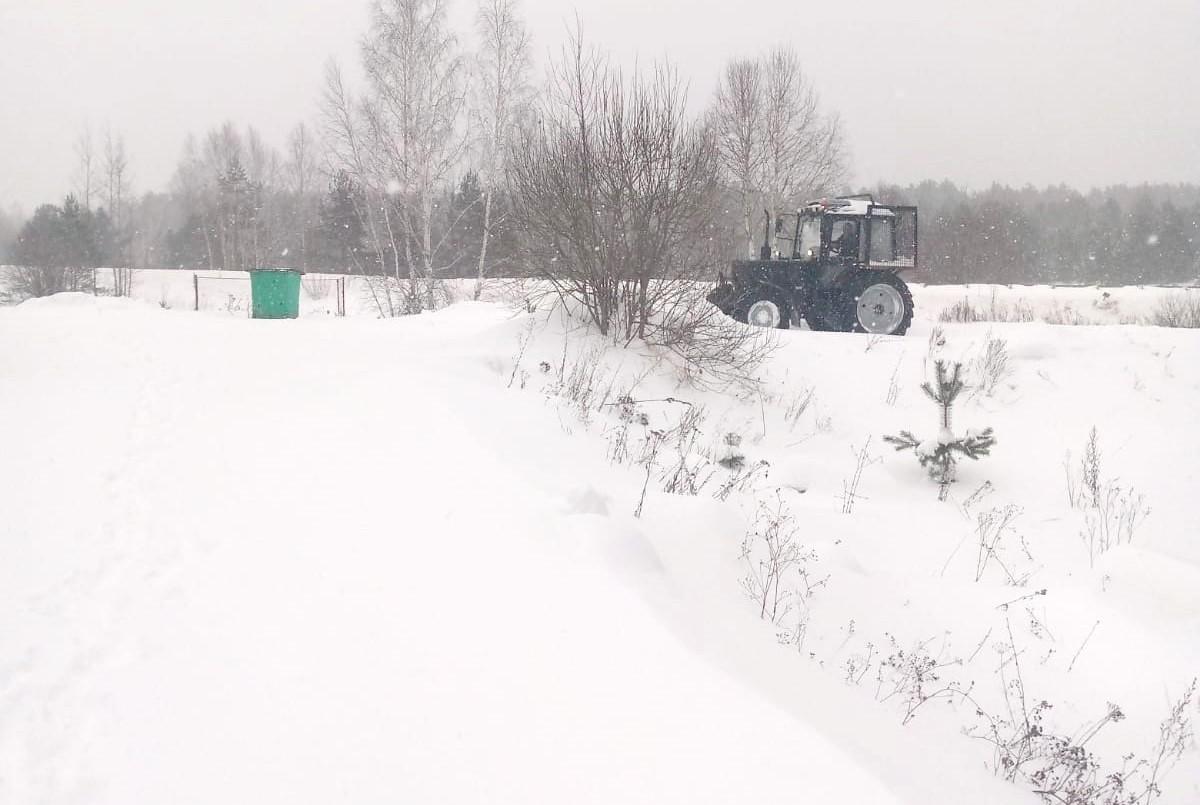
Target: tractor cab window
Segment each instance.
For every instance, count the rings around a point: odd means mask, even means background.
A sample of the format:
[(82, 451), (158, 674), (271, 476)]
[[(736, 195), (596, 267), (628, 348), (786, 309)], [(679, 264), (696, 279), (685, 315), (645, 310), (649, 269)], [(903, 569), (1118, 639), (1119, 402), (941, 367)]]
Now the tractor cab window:
[(775, 248), (778, 256), (785, 259), (792, 259), (795, 255), (795, 243), (797, 223), (797, 214), (779, 214), (775, 222)]
[(872, 266), (899, 268), (913, 267), (916, 263), (916, 207), (891, 207), (886, 214), (873, 214), (870, 219), (870, 244), (869, 259)]
[(885, 262), (889, 263), (895, 261), (895, 243), (893, 235), (893, 219), (884, 217), (872, 217), (870, 224), (870, 258), (872, 262)]
[(820, 258), (821, 235), (821, 217), (808, 215), (800, 220), (799, 242), (796, 256), (803, 261), (812, 261)]
[(856, 219), (835, 220), (832, 226), (830, 242), (831, 255), (845, 259), (857, 260), (859, 256), (860, 244), (860, 221)]

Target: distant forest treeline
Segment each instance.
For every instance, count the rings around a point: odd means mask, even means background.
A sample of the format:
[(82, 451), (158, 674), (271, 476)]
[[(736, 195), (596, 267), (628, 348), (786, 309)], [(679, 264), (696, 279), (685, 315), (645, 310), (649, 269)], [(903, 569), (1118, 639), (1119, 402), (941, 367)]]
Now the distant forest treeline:
[(882, 186), (871, 188), (877, 199), (919, 205), (921, 280), (934, 283), (987, 282), (1017, 284), (1042, 283), (1081, 284), (1194, 284), (1200, 282), (1200, 184), (1119, 185), (1084, 193), (1065, 186), (1014, 189), (996, 184), (984, 191), (966, 192), (951, 182), (926, 182), (913, 186)]
[[(884, 185), (868, 188), (878, 200), (919, 206), (921, 271), (913, 279), (934, 283), (1200, 284), (1200, 184), (1115, 186), (1083, 193), (1065, 186), (1017, 189), (996, 185), (981, 191), (967, 191), (946, 180), (907, 186)], [(335, 176), (323, 193), (298, 194), (284, 189), (268, 193), (265, 183), (239, 188), (248, 181), (238, 175), (211, 201), (214, 213), (200, 207), (210, 200), (181, 193), (151, 193), (129, 203), (128, 218), (137, 222), (122, 245), (111, 234), (100, 238), (94, 260), (105, 265), (119, 262), (123, 253), (133, 268), (230, 269), (265, 263), (330, 272), (372, 271), (364, 233), (353, 210), (357, 190), (345, 176)], [(470, 172), (437, 201), (436, 237), (447, 237), (447, 276), (472, 276), (482, 215), (480, 184)], [(28, 238), (48, 231), (0, 208), (0, 262), (18, 262), (21, 255), (36, 251), (38, 243), (17, 243), (23, 224)], [(520, 275), (515, 242), (502, 219), (493, 228), (490, 251), (496, 275)], [(228, 235), (240, 215), (251, 219), (255, 233), (248, 244), (234, 243)], [(726, 257), (742, 256), (744, 246), (739, 222), (729, 221)]]

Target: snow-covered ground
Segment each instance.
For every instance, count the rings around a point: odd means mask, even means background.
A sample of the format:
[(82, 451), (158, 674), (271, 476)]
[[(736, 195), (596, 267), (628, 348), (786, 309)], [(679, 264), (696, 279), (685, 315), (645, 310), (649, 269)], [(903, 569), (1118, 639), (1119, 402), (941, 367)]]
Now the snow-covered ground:
[[(616, 350), (557, 315), (529, 315), (498, 302), (461, 303), (435, 314), (380, 321), (353, 291), (350, 318), (338, 319), (307, 302), (299, 322), (248, 321), (234, 303), (191, 313), (191, 274), (142, 272), (134, 284), (141, 302), (65, 295), (0, 309), (0, 802), (650, 802), (1037, 803), (1030, 786), (1003, 782), (980, 710), (1000, 722), (1040, 713), (1044, 731), (1077, 739), (1117, 703), (1124, 716), (1089, 738), (1101, 781), (1129, 752), (1153, 761), (1160, 724), (1200, 669), (1200, 538), (1192, 499), (1199, 481), (1200, 330), (989, 323), (935, 325), (937, 312), (978, 288), (918, 288), (919, 320), (903, 339), (788, 331), (752, 394), (700, 390), (679, 380), (678, 366), (650, 350)], [(918, 389), (934, 357), (964, 360), (976, 379), (989, 341), (1003, 340), (1008, 364), (989, 393), (977, 391), (955, 409), (955, 428), (995, 428), (994, 455), (964, 466), (945, 503), (913, 457), (880, 443), (884, 434), (935, 430), (935, 410)], [(1084, 540), (1095, 509), (1070, 506), (1067, 486), (1095, 426), (1101, 479), (1143, 499), (1132, 539), (1101, 552)], [(771, 520), (795, 547), (773, 623), (742, 583), (759, 571)], [(1200, 755), (1193, 746), (1163, 780), (1161, 804), (1200, 802)], [(1136, 315), (1160, 294), (1112, 288), (1098, 310)], [(1044, 304), (1092, 304), (1100, 290), (1046, 291)], [(988, 531), (1007, 512), (1010, 526)]]
[[(1032, 320), (1060, 324), (1102, 325), (1138, 323), (1150, 317), (1163, 299), (1200, 300), (1200, 287), (1165, 287), (1145, 286), (1118, 287), (1014, 286), (984, 284), (960, 285), (912, 285), (918, 320), (936, 321), (942, 313), (964, 302), (989, 318), (1010, 321)], [(225, 313), (236, 316), (249, 316), (249, 276), (245, 271), (190, 271), (154, 269), (133, 271), (132, 296), (166, 309)], [(313, 273), (302, 278), (301, 315), (307, 317), (330, 317), (338, 315), (338, 282), (344, 283), (345, 313), (350, 316), (379, 316), (382, 299), (372, 292), (370, 285), (362, 276)], [(510, 297), (515, 286), (537, 284), (496, 280), (484, 285), (485, 300)], [(458, 299), (473, 299), (474, 281), (456, 280), (446, 283)], [(96, 278), (101, 291), (112, 288), (112, 271), (98, 268)], [(0, 266), (0, 291), (10, 267)]]

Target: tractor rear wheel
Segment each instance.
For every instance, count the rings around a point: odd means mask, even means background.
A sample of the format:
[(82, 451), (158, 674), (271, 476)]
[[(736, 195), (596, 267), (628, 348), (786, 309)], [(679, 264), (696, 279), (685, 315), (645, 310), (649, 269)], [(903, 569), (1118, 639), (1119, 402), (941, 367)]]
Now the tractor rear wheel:
[(885, 272), (862, 272), (855, 283), (854, 292), (850, 299), (852, 308), (847, 311), (851, 320), (851, 328), (854, 332), (884, 335), (903, 335), (911, 324), (913, 313), (913, 301), (911, 293), (906, 284), (897, 275)]

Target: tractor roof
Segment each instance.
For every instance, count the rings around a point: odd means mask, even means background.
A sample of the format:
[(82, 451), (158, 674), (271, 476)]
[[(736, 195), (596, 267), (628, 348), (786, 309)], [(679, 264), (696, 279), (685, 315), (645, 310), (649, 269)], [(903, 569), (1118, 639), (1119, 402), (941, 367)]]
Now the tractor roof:
[(891, 216), (895, 214), (888, 207), (876, 204), (870, 196), (864, 197), (842, 198), (825, 198), (810, 202), (802, 208), (800, 212), (813, 212), (821, 214), (852, 216), (865, 216), (869, 213), (873, 216)]

